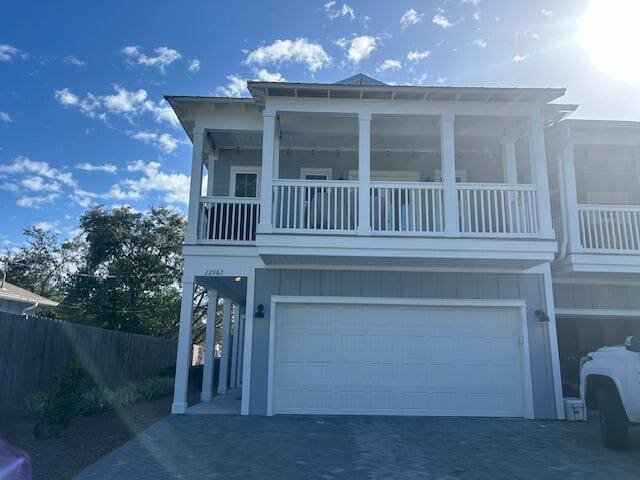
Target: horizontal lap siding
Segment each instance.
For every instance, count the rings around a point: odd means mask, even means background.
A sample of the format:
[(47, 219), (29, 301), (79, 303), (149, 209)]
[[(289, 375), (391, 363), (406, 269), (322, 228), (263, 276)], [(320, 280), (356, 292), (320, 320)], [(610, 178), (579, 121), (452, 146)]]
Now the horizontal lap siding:
[(256, 271), (255, 304), (264, 304), (265, 317), (254, 319), (250, 413), (261, 415), (266, 414), (268, 350), (270, 304), (272, 295), (380, 297), (462, 299), (485, 299), (526, 300), (527, 306), (535, 416), (539, 418), (555, 418), (552, 371), (547, 326), (538, 322), (533, 313), (534, 309), (545, 308), (543, 276), (535, 274), (500, 274), (478, 273), (359, 271), (339, 270), (325, 270), (261, 269)]

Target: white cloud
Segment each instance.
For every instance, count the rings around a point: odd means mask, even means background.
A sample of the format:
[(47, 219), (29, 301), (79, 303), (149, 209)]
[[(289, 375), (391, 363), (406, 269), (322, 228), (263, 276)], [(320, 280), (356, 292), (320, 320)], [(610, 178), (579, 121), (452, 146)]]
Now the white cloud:
[(373, 51), (377, 48), (377, 42), (375, 38), (367, 35), (359, 36), (352, 39), (347, 54), (348, 59), (355, 64), (357, 64), (362, 60), (369, 57)]
[(443, 12), (438, 12), (440, 13), (436, 13), (432, 19), (432, 22), (436, 25), (444, 29), (452, 27), (453, 25), (446, 16), (444, 16)]
[[(220, 96), (229, 97), (245, 97), (249, 96), (249, 92), (247, 88), (247, 80), (236, 74), (227, 76), (228, 83), (224, 86), (217, 87), (215, 94)], [(255, 70), (255, 80), (269, 82), (287, 82), (283, 75), (278, 72), (270, 72), (265, 69)]]
[(60, 103), (65, 106), (71, 106), (79, 104), (79, 98), (74, 94), (67, 88), (63, 88), (63, 89), (55, 91), (54, 95), (56, 99)]
[(392, 70), (397, 70), (401, 68), (403, 64), (399, 61), (394, 59), (387, 59), (377, 66), (376, 69), (377, 72), (382, 72)]
[(200, 69), (201, 64), (200, 60), (196, 59), (193, 59), (189, 61), (188, 70), (190, 73), (197, 73)]
[(34, 227), (41, 230), (48, 231), (55, 230), (57, 226), (58, 223), (56, 222), (53, 223), (45, 221), (41, 221), (34, 224)]
[(0, 61), (11, 61), (18, 56), (24, 56), (19, 49), (11, 45), (5, 44), (0, 44)]
[(109, 163), (101, 164), (95, 165), (97, 164), (91, 164), (87, 162), (81, 162), (83, 163), (76, 164), (75, 167), (77, 169), (90, 172), (97, 171), (113, 174), (117, 173), (117, 167), (114, 165)]
[(553, 11), (549, 9), (542, 9), (541, 12), (543, 15), (548, 17), (553, 15)]
[(179, 139), (168, 133), (163, 133), (159, 134), (154, 132), (144, 131), (139, 131), (131, 134), (132, 138), (154, 146), (165, 153), (170, 153), (176, 150), (180, 144), (188, 144), (190, 143), (186, 140)]
[(0, 164), (0, 173), (13, 174), (33, 174), (53, 180), (69, 186), (75, 186), (76, 184), (71, 173), (61, 171), (50, 166), (47, 162), (35, 161), (32, 160), (27, 157), (18, 156), (9, 164)]
[(477, 7), (479, 4), (481, 0), (462, 0), (462, 3), (468, 3), (472, 4)]
[(81, 60), (77, 57), (74, 55), (68, 55), (68, 56), (64, 58), (64, 63), (65, 63), (76, 66), (83, 66), (87, 63), (85, 61)]
[(181, 59), (182, 55), (177, 50), (166, 47), (158, 47), (154, 49), (156, 56), (147, 56), (146, 54), (142, 53), (139, 46), (126, 46), (120, 51), (126, 56), (128, 63), (157, 68), (163, 73), (165, 73), (167, 67), (171, 65), (174, 62)]
[(19, 198), (16, 202), (17, 206), (28, 208), (40, 208), (42, 205), (54, 202), (60, 195), (57, 193), (53, 193), (43, 196), (23, 196)]
[(409, 51), (407, 54), (407, 60), (413, 62), (417, 62), (423, 60), (427, 58), (431, 55), (430, 51), (426, 50), (424, 51), (413, 50), (415, 51)]
[(488, 44), (488, 43), (485, 39), (481, 38), (480, 38), (473, 40), (472, 44), (480, 48), (486, 48)]
[(472, 14), (472, 19), (475, 21), (480, 21), (481, 17), (481, 15), (480, 11), (477, 11)]
[(406, 28), (412, 25), (414, 25), (422, 21), (424, 17), (424, 13), (419, 13), (413, 8), (411, 8), (402, 15), (400, 19), (401, 28)]
[(92, 118), (98, 118), (106, 122), (109, 115), (116, 115), (123, 116), (130, 121), (135, 117), (149, 112), (158, 123), (167, 123), (175, 127), (179, 126), (179, 121), (169, 104), (163, 99), (158, 102), (148, 99), (148, 94), (146, 90), (129, 91), (121, 86), (115, 85), (116, 94), (106, 95), (95, 95), (88, 92), (82, 99), (67, 88), (55, 91), (55, 97), (63, 106), (76, 107), (84, 114)]
[(226, 77), (228, 81), (227, 86), (221, 86), (217, 87), (216, 91), (216, 95), (227, 97), (245, 97), (249, 95), (247, 88), (247, 81), (238, 75), (233, 74)]
[(513, 61), (517, 63), (520, 63), (526, 60), (528, 56), (527, 55), (523, 55), (517, 54), (513, 57)]
[(131, 172), (140, 172), (144, 175), (136, 180), (126, 180), (121, 183), (130, 192), (137, 192), (141, 195), (147, 192), (165, 192), (164, 200), (170, 203), (188, 203), (189, 193), (190, 181), (188, 176), (180, 173), (167, 173), (160, 171), (161, 164), (154, 162), (146, 162), (139, 160), (128, 166), (127, 170)]
[(341, 37), (334, 41), (334, 44), (341, 48), (342, 50), (346, 49), (349, 44), (349, 42), (346, 37)]
[(333, 20), (340, 17), (348, 17), (353, 21), (356, 17), (354, 9), (350, 5), (343, 3), (341, 7), (336, 7), (336, 0), (331, 0), (324, 5), (325, 10), (329, 18)]
[(300, 63), (305, 65), (310, 71), (314, 72), (331, 64), (331, 57), (328, 55), (320, 44), (310, 42), (304, 38), (299, 38), (295, 40), (277, 40), (270, 45), (262, 46), (248, 53), (244, 63), (256, 65), (280, 64), (286, 62)]
[(12, 123), (13, 120), (12, 119), (8, 113), (1, 111), (0, 112), (0, 122), (7, 123)]
[(41, 192), (47, 191), (52, 192), (60, 192), (61, 188), (61, 184), (54, 180), (45, 181), (42, 177), (35, 175), (25, 177), (21, 182), (22, 186), (32, 191)]
[(278, 72), (273, 72), (275, 73), (270, 72), (265, 69), (261, 69), (255, 72), (258, 80), (268, 82), (287, 82), (283, 75)]

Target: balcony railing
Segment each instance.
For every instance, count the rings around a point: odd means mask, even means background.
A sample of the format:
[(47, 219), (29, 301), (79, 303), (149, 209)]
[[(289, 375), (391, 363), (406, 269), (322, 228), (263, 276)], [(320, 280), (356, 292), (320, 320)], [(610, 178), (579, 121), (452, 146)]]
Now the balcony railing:
[(255, 241), (256, 226), (259, 220), (260, 198), (214, 197), (202, 197), (199, 204), (198, 227), (198, 239), (216, 241), (216, 243), (246, 243)]
[(640, 206), (589, 205), (578, 205), (578, 217), (580, 230), (581, 244), (584, 249), (595, 250), (601, 250), (636, 251), (640, 250)]
[(467, 183), (457, 184), (459, 208), (460, 232), (464, 234), (472, 234), (476, 236), (533, 236), (539, 233), (539, 225), (537, 199), (537, 191), (535, 185), (517, 184), (492, 184)]
[[(355, 235), (359, 226), (359, 185), (357, 181), (289, 180), (274, 180), (272, 194), (272, 231), (276, 233), (329, 234)], [(540, 224), (538, 217), (537, 191), (534, 185), (461, 183), (456, 185), (458, 205), (458, 226), (460, 236), (501, 238), (522, 237), (534, 237), (539, 234)], [(432, 182), (371, 182), (369, 197), (371, 233), (375, 236), (445, 236), (445, 190), (443, 184)], [(198, 240), (214, 243), (249, 244), (255, 242), (257, 225), (260, 218), (260, 198), (202, 197), (199, 203), (198, 226)], [(591, 248), (640, 248), (640, 238), (637, 234), (640, 207), (632, 212), (616, 213), (625, 221), (619, 224), (623, 236), (615, 236), (608, 225), (611, 238), (595, 235), (606, 226), (593, 219), (583, 221), (583, 243)], [(600, 216), (613, 214), (598, 212)]]
[(274, 231), (283, 232), (312, 233), (316, 232), (341, 234), (352, 233), (358, 228), (358, 182), (350, 181), (277, 180), (273, 184), (273, 197), (272, 218)]
[(443, 214), (443, 187), (441, 183), (410, 183), (372, 182), (370, 199), (371, 203), (371, 227), (374, 234), (426, 235), (444, 232)]

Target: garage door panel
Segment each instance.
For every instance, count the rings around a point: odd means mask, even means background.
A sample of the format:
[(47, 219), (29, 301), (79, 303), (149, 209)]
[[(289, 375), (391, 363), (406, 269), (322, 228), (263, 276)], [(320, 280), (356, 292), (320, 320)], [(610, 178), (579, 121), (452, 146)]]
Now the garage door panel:
[(278, 305), (275, 325), (272, 400), (274, 413), (425, 415), (523, 416), (522, 364), (518, 313), (516, 309), (366, 305), (295, 305)]

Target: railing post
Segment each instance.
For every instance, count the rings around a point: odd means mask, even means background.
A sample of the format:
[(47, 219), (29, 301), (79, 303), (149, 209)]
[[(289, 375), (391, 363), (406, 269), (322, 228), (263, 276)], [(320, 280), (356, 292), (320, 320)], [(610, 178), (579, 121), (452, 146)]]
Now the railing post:
[(554, 234), (553, 230), (551, 214), (550, 199), (544, 134), (543, 119), (539, 113), (532, 116), (530, 124), (529, 143), (530, 160), (532, 176), (536, 185), (539, 227), (539, 235), (543, 237), (553, 238)]
[(566, 204), (566, 224), (568, 228), (567, 232), (570, 251), (575, 252), (581, 249), (581, 243), (578, 206), (575, 166), (574, 145), (570, 125), (565, 125), (563, 132), (563, 143), (562, 164), (564, 185), (562, 185), (564, 192)]
[(443, 114), (440, 119), (441, 139), (441, 166), (443, 187), (444, 205), (445, 228), (444, 232), (446, 236), (454, 236), (459, 234), (458, 203), (458, 195), (456, 187), (455, 151), (454, 128), (454, 115), (450, 114)]
[(276, 143), (275, 139), (276, 127), (276, 112), (265, 110), (263, 114), (263, 133), (262, 156), (262, 162), (261, 183), (260, 196), (261, 200), (260, 219), (257, 228), (257, 233), (272, 233), (272, 211), (273, 191), (274, 159)]
[(358, 120), (359, 143), (358, 158), (359, 199), (358, 204), (359, 209), (358, 218), (358, 234), (364, 236), (371, 235), (370, 208), (370, 157), (371, 135), (371, 113), (358, 113)]
[(203, 166), (203, 156), (204, 140), (205, 134), (203, 130), (193, 130), (193, 144), (189, 200), (186, 237), (186, 243), (196, 243), (198, 234), (197, 229), (200, 205), (199, 204), (202, 188)]

